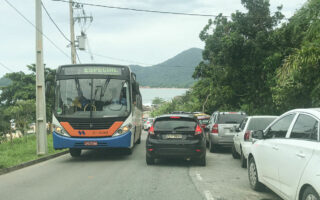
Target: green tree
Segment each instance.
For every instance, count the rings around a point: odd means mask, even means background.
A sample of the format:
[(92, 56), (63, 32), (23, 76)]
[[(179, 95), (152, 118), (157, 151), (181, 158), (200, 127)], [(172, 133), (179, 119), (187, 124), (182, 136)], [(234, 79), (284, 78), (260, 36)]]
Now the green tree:
[(195, 88), (203, 88), (202, 91), (197, 90), (196, 95), (199, 97), (201, 104), (205, 104), (205, 111), (210, 113), (217, 109), (223, 109), (236, 110), (243, 109), (250, 113), (268, 113), (274, 109), (271, 92), (268, 82), (268, 73), (265, 71), (270, 71), (265, 63), (267, 58), (273, 55), (276, 48), (278, 48), (274, 38), (274, 32), (283, 17), (280, 11), (282, 7), (278, 7), (278, 11), (271, 15), (269, 1), (265, 0), (242, 0), (241, 3), (247, 10), (246, 14), (239, 11), (232, 14), (231, 20), (229, 20), (221, 14), (207, 24), (200, 34), (200, 39), (205, 42), (205, 48), (203, 54), (204, 61), (198, 65), (195, 71), (193, 77), (200, 80), (196, 83)]
[(165, 101), (164, 99), (159, 97), (155, 97), (152, 101), (152, 104), (157, 105), (163, 104)]
[(6, 139), (5, 136), (5, 134), (10, 132), (10, 121), (9, 116), (6, 115), (4, 111), (4, 108), (0, 107), (0, 114), (1, 112), (0, 119), (0, 143)]
[[(0, 98), (0, 107), (3, 106), (7, 107), (11, 106), (15, 106), (18, 101), (25, 100), (31, 100), (29, 99), (36, 100), (36, 75), (35, 73), (36, 69), (34, 64), (32, 65), (28, 65), (27, 67), (31, 72), (30, 74), (26, 74), (23, 72), (19, 72), (7, 73), (4, 77), (9, 79), (12, 81), (10, 85), (1, 89), (2, 91)], [(46, 105), (47, 121), (51, 121), (52, 117), (52, 111), (54, 107), (54, 99), (55, 77), (56, 71), (49, 68), (45, 68), (45, 73), (46, 95)]]
[(320, 107), (320, 24), (320, 2), (317, 0), (310, 0), (290, 19), (289, 23), (282, 27), (281, 32), (285, 34), (287, 43), (290, 45), (289, 54), (284, 61), (281, 67), (277, 70), (276, 85), (272, 88), (274, 101), (278, 107), (279, 110), (283, 111), (298, 107)]
[(7, 116), (11, 116), (15, 121), (16, 125), (16, 128), (21, 131), (22, 135), (26, 135), (25, 134), (28, 129), (28, 126), (30, 123), (35, 121), (35, 110), (36, 112), (35, 105), (35, 100), (33, 99), (29, 100), (21, 100), (17, 101), (15, 105), (9, 106), (4, 112)]

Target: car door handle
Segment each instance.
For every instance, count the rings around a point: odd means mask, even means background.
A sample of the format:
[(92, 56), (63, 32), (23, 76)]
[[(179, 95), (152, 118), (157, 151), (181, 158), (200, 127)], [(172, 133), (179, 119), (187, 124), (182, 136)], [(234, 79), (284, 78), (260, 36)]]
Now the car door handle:
[(276, 146), (271, 147), (275, 150), (279, 150), (280, 149)]
[(301, 153), (296, 153), (296, 157), (297, 156), (301, 158), (305, 158), (307, 156), (305, 154)]

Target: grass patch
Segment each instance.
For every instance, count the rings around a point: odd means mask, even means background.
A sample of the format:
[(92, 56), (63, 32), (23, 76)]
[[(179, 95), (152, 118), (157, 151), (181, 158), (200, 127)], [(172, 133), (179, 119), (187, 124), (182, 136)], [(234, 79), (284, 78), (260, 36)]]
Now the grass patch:
[[(5, 143), (0, 144), (0, 169), (11, 167), (29, 161), (37, 159), (44, 156), (38, 156), (37, 153), (37, 145), (35, 133), (31, 135), (25, 136), (21, 138), (13, 139), (12, 143), (9, 141)], [(64, 150), (54, 150), (53, 145), (53, 141), (52, 134), (51, 134), (47, 136), (48, 144), (48, 155), (54, 154), (62, 151)]]

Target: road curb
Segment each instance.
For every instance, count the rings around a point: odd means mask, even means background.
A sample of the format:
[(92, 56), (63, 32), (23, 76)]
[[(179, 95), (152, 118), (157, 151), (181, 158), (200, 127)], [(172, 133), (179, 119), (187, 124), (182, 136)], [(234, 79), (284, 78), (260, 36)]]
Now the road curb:
[(15, 166), (3, 169), (0, 169), (0, 176), (4, 174), (5, 174), (21, 169), (32, 165), (37, 164), (41, 162), (49, 160), (66, 154), (70, 151), (69, 150), (65, 150), (67, 151), (60, 152), (56, 154), (51, 155), (39, 158), (39, 159), (34, 160), (23, 163)]

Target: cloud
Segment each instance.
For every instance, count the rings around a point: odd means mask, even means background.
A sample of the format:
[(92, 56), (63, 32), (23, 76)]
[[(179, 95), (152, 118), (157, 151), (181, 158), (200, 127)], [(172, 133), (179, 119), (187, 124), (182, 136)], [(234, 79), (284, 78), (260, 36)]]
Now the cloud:
[[(159, 63), (177, 54), (186, 49), (193, 47), (203, 48), (204, 44), (198, 37), (200, 32), (209, 19), (205, 17), (192, 17), (127, 11), (86, 6), (85, 7), (86, 12), (93, 15), (94, 20), (87, 32), (90, 44), (93, 52), (99, 54), (120, 59), (127, 60), (137, 61), (148, 64), (154, 64)], [(0, 8), (1, 15), (0, 22), (1, 27), (0, 36), (2, 40), (1, 46), (0, 62), (8, 66), (12, 66), (13, 71), (27, 71), (25, 66), (35, 62), (35, 30), (31, 25), (27, 23), (10, 7), (3, 1)], [(222, 13), (228, 16), (236, 10), (245, 11), (240, 0), (136, 0), (80, 0), (78, 1), (116, 6), (166, 11), (211, 14), (215, 15)], [(69, 5), (65, 3), (47, 0), (43, 2), (53, 18), (63, 32), (69, 37)], [(70, 59), (65, 56), (44, 38), (44, 62), (50, 67), (55, 67), (62, 64), (70, 63)], [(52, 23), (43, 10), (43, 23), (44, 33), (60, 48), (70, 56), (70, 48), (66, 47), (68, 43), (60, 34)], [(271, 7), (274, 12), (278, 5), (283, 4), (283, 12), (287, 15), (292, 15), (296, 9), (300, 8), (305, 1), (297, 0), (270, 0)], [(15, 6), (29, 19), (34, 23), (35, 12), (33, 0), (16, 0), (10, 2)], [(112, 59), (103, 58), (95, 56), (95, 62), (106, 62), (124, 64), (136, 64), (134, 63)], [(82, 62), (92, 62), (88, 53), (79, 52)], [(80, 35), (80, 27), (76, 24), (76, 35)], [(6, 73), (5, 69), (0, 69), (0, 77)]]

